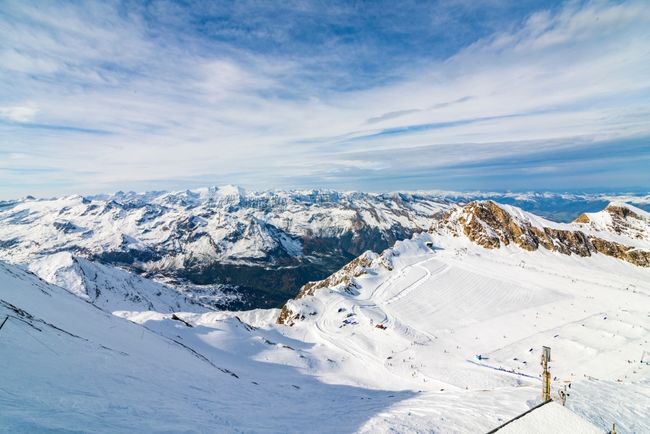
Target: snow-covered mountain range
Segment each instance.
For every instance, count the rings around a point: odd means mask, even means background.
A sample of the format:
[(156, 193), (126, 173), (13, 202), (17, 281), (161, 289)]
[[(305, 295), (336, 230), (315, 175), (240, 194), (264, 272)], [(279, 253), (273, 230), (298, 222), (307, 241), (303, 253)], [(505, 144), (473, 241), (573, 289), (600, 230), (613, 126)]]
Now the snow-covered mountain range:
[(400, 194), (381, 195), (316, 191), (247, 193), (238, 187), (226, 186), (171, 193), (123, 193), (102, 197), (75, 196), (42, 200), (28, 198), (0, 204), (0, 258), (13, 263), (27, 264), (56, 253), (64, 252), (108, 265), (119, 266), (148, 277), (164, 279), (166, 284), (201, 291), (204, 285), (218, 285), (218, 290), (232, 297), (218, 306), (245, 307), (279, 306), (307, 281), (324, 277), (367, 249), (381, 250), (430, 226), (433, 215), (447, 207), (445, 203), (427, 196)]
[[(289, 191), (247, 192), (234, 185), (176, 192), (118, 193), (112, 195), (72, 196), (49, 199), (24, 198), (0, 203), (0, 259), (27, 266), (47, 280), (86, 295), (101, 304), (135, 303), (134, 307), (153, 303), (150, 292), (170, 294), (163, 310), (179, 310), (187, 301), (198, 309), (226, 308), (233, 309), (280, 306), (306, 282), (324, 278), (366, 250), (381, 251), (397, 241), (427, 230), (456, 203), (462, 204), (477, 198), (490, 198), (559, 217), (577, 217), (583, 210), (594, 211), (602, 208), (609, 197), (602, 195), (561, 195), (549, 193), (471, 193), (437, 192), (376, 194), (323, 191)], [(119, 294), (112, 302), (97, 296), (96, 273), (117, 279), (113, 286)], [(623, 197), (645, 207), (650, 203), (648, 196), (627, 196)], [(139, 288), (143, 281), (134, 274), (157, 282), (145, 283), (146, 289)], [(57, 273), (56, 266), (66, 269)], [(62, 252), (69, 256), (56, 256)]]
[[(556, 223), (511, 206), (485, 201), (450, 207), (425, 230), (379, 253), (366, 252), (327, 278), (304, 285), (298, 296), (279, 309), (260, 309), (242, 312), (170, 312), (164, 290), (156, 313), (143, 304), (109, 314), (93, 306), (93, 287), (80, 285), (74, 294), (39, 279), (21, 267), (0, 263), (0, 320), (9, 319), (0, 330), (2, 353), (21, 361), (7, 364), (0, 374), (0, 400), (4, 425), (15, 431), (70, 430), (172, 432), (194, 427), (199, 431), (252, 432), (486, 432), (540, 402), (539, 356), (543, 345), (552, 347), (552, 396), (567, 387), (567, 407), (604, 431), (615, 423), (619, 432), (650, 432), (650, 346), (650, 268), (638, 258), (647, 258), (650, 241), (649, 213), (620, 202), (567, 223)], [(60, 257), (70, 267), (89, 265)], [(62, 282), (69, 277), (64, 273), (56, 275)], [(42, 263), (34, 269), (44, 275)]]

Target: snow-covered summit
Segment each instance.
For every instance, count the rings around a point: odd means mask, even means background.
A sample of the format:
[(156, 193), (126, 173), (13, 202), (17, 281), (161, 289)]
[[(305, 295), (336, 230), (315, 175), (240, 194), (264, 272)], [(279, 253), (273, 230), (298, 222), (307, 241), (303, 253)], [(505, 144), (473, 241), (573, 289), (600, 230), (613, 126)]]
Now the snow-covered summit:
[[(630, 239), (638, 243), (646, 242), (650, 240), (650, 213), (627, 203), (617, 201), (611, 203), (602, 211), (595, 213), (586, 213), (579, 216), (574, 222), (583, 225), (593, 231), (614, 233)], [(645, 246), (650, 247), (650, 243), (646, 243)]]

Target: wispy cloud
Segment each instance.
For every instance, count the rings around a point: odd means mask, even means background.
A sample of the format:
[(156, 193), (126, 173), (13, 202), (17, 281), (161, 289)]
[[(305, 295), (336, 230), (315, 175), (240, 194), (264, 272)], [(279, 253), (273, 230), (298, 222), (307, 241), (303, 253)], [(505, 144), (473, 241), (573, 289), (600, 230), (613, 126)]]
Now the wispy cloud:
[[(630, 145), (630, 140), (650, 135), (650, 6), (647, 2), (572, 2), (536, 11), (520, 6), (473, 9), (473, 3), (420, 6), (408, 4), (397, 12), (389, 3), (373, 9), (347, 2), (326, 7), (314, 1), (276, 6), (242, 2), (193, 3), (157, 2), (145, 5), (116, 2), (72, 3), (6, 1), (0, 7), (0, 155), (24, 155), (28, 158), (4, 160), (0, 180), (0, 196), (149, 188), (175, 180), (175, 186), (228, 182), (258, 187), (329, 186), (351, 189), (480, 188), (489, 176), (492, 188), (511, 188), (525, 175), (535, 182), (525, 188), (543, 188), (550, 182), (568, 187), (650, 185), (650, 175), (637, 164), (647, 157), (647, 147)], [(43, 172), (40, 187), (34, 187), (33, 171), (46, 168), (66, 175), (66, 185), (46, 182), (52, 174)], [(580, 186), (570, 172), (586, 173), (590, 166), (595, 173), (613, 176), (582, 176)], [(636, 152), (629, 157), (614, 159), (616, 147)], [(604, 144), (610, 152), (590, 154)]]

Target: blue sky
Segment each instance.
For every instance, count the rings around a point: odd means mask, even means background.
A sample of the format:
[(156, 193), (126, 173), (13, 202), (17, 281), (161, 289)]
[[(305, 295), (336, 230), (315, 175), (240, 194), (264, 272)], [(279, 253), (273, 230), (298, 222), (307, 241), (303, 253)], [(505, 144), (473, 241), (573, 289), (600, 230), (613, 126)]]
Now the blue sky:
[(649, 190), (650, 177), (650, 3), (646, 1), (543, 2), (539, 1), (344, 2), (300, 1), (291, 2), (223, 1), (34, 2), (5, 0), (0, 3), (0, 198), (151, 189), (176, 189), (230, 183), (254, 189), (281, 188), (327, 188), (378, 191), (442, 189), (465, 190)]

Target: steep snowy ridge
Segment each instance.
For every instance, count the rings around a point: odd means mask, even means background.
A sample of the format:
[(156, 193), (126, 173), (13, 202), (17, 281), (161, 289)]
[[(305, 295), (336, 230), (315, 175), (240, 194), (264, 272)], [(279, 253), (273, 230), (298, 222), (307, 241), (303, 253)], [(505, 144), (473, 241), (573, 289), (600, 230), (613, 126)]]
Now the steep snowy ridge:
[[(50, 285), (22, 269), (0, 262), (0, 350), (6, 363), (0, 371), (0, 431), (15, 433), (50, 432), (77, 432), (94, 433), (117, 432), (276, 432), (301, 433), (308, 429), (314, 432), (354, 432), (369, 418), (412, 394), (324, 384), (288, 365), (254, 360), (269, 349), (284, 355), (297, 351), (270, 344), (274, 332), (257, 331), (233, 317), (205, 316), (207, 326), (190, 327), (181, 321), (171, 319), (173, 314), (141, 313), (143, 326), (106, 313), (57, 286)], [(320, 403), (330, 400), (334, 401), (324, 409)], [(320, 418), (330, 421), (325, 425)]]
[(109, 312), (120, 310), (148, 310), (162, 312), (204, 312), (212, 309), (181, 294), (175, 289), (168, 286), (117, 268), (96, 263), (74, 256), (68, 252), (62, 252), (49, 255), (30, 263), (29, 270), (48, 282), (62, 287), (82, 298)]
[(596, 213), (586, 213), (579, 216), (574, 222), (583, 224), (593, 231), (600, 232), (613, 233), (631, 239), (635, 244), (644, 241), (647, 242), (639, 245), (650, 247), (650, 213), (626, 203), (618, 202), (611, 202), (603, 211)]
[[(302, 287), (296, 297), (296, 299), (301, 299), (305, 297), (314, 295), (316, 290), (323, 288), (328, 288), (338, 287), (353, 295), (358, 287), (356, 279), (361, 276), (367, 274), (373, 270), (382, 267), (388, 270), (392, 270), (392, 263), (390, 258), (392, 250), (388, 249), (381, 255), (368, 251), (361, 255), (327, 278), (320, 281), (309, 282)], [(290, 299), (282, 308), (277, 320), (277, 324), (285, 324), (292, 325), (295, 320), (304, 319), (304, 315), (294, 313), (292, 309)]]

